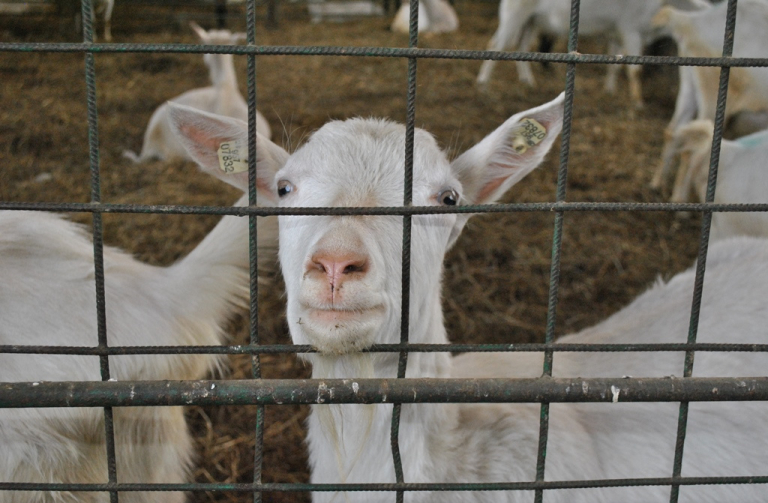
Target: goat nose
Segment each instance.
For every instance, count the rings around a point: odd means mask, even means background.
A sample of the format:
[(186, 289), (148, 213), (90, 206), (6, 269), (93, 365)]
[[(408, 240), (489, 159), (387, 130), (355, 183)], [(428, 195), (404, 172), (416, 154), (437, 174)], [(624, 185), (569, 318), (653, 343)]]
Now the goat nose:
[(366, 256), (353, 252), (341, 254), (334, 254), (319, 252), (313, 255), (311, 259), (311, 268), (310, 273), (323, 274), (325, 275), (332, 289), (337, 289), (341, 286), (343, 282), (352, 279), (361, 279), (366, 273), (368, 269), (368, 261)]

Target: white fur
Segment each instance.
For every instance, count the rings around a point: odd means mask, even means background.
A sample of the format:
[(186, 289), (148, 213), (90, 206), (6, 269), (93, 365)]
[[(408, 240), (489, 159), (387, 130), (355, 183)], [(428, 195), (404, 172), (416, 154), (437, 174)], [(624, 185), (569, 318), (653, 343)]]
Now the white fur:
[[(768, 131), (761, 131), (734, 141), (721, 140), (717, 182), (714, 203), (764, 203), (768, 201), (764, 188), (768, 183)], [(697, 120), (677, 128), (669, 144), (669, 148), (680, 160), (671, 200), (675, 202), (688, 202), (692, 196), (700, 201), (705, 202), (714, 126), (711, 120)], [(768, 214), (761, 212), (714, 212), (712, 217), (711, 240), (741, 235), (768, 237)]]
[[(168, 268), (145, 264), (114, 248), (104, 247), (107, 337), (110, 346), (217, 345), (224, 341), (223, 325), (236, 306), (246, 305), (249, 293), (248, 218), (226, 216), (188, 256)], [(0, 211), (0, 344), (71, 346), (96, 346), (98, 342), (93, 245), (80, 227), (52, 214), (38, 212)], [(103, 412), (100, 408), (0, 409), (0, 481), (102, 483), (108, 481)], [(181, 407), (127, 408), (114, 408), (117, 475), (121, 483), (181, 483), (187, 481), (192, 460), (192, 445)], [(91, 356), (32, 355), (0, 354), (0, 381), (100, 381), (99, 358)], [(141, 355), (109, 357), (111, 377), (120, 380), (166, 380), (199, 379), (220, 363), (217, 357), (208, 355)], [(1, 503), (60, 502), (108, 502), (108, 493), (0, 492)], [(120, 493), (121, 502), (183, 502), (183, 493), (151, 492)], [(247, 174), (225, 175), (196, 152), (194, 156), (211, 173), (243, 189)], [(178, 129), (196, 138), (196, 124), (182, 108), (171, 113)], [(274, 248), (276, 235), (259, 221), (259, 248)], [(246, 124), (222, 117), (222, 124), (234, 124), (244, 132)], [(273, 202), (270, 194), (263, 194), (262, 202)], [(247, 204), (246, 196), (237, 204)]]
[[(458, 17), (453, 7), (445, 0), (419, 0), (418, 13), (418, 32), (439, 33), (452, 32), (458, 30), (459, 24)], [(409, 33), (410, 21), (410, 6), (408, 2), (404, 2), (396, 14), (391, 25), (391, 30), (395, 32), (404, 33)]]
[(319, 23), (324, 21), (335, 22), (343, 22), (356, 19), (360, 17), (375, 16), (380, 16), (384, 14), (382, 6), (370, 0), (350, 0), (336, 1), (314, 0), (309, 2), (307, 6), (310, 17), (312, 23)]
[[(248, 120), (248, 107), (238, 87), (232, 54), (205, 54), (202, 58), (209, 69), (212, 86), (190, 90), (170, 100), (171, 102), (213, 113), (246, 121)], [(192, 159), (174, 134), (168, 119), (169, 111), (167, 102), (155, 110), (151, 117), (145, 133), (141, 152), (138, 156), (133, 152), (126, 150), (123, 155), (136, 163), (152, 159), (168, 160), (183, 159)], [(244, 33), (232, 33), (227, 30), (204, 30), (194, 23), (189, 23), (203, 44), (212, 45), (236, 44), (246, 39)], [(271, 130), (265, 118), (257, 111), (256, 123), (257, 131), (266, 138), (271, 138)]]
[[(655, 188), (661, 188), (672, 167), (674, 152), (670, 143), (675, 132), (678, 128), (695, 119), (715, 119), (720, 70), (716, 67), (692, 67), (680, 66), (680, 84), (674, 114), (665, 131), (665, 146), (663, 150), (661, 164), (654, 175), (651, 185)], [(670, 6), (662, 9), (654, 20), (654, 24), (670, 32), (677, 44), (679, 55), (689, 57), (720, 57), (722, 53), (727, 2), (722, 2), (699, 10), (684, 12)], [(746, 67), (730, 69), (727, 104), (725, 114), (726, 121), (745, 116), (758, 117), (756, 128), (738, 132), (744, 134), (768, 127), (768, 67)], [(736, 20), (736, 35), (733, 47), (733, 57), (760, 58), (765, 57), (765, 48), (768, 43), (768, 3), (764, 0), (741, 0), (738, 4)]]
[[(579, 35), (600, 35), (605, 37), (609, 44), (608, 49), (610, 54), (640, 55), (644, 46), (661, 34), (651, 26), (651, 20), (662, 4), (662, 0), (583, 0), (580, 5), (579, 24)], [(565, 38), (569, 33), (571, 0), (502, 0), (499, 7), (499, 26), (488, 45), (488, 50), (501, 51), (527, 51), (541, 33)], [(638, 108), (642, 106), (642, 96), (640, 78), (640, 65), (628, 65), (626, 69), (629, 83), (630, 95), (633, 105)], [(517, 65), (519, 80), (530, 86), (536, 85), (529, 61), (518, 61)], [(496, 60), (486, 60), (482, 65), (476, 83), (482, 87), (488, 86)], [(618, 65), (609, 65), (605, 89), (611, 93), (615, 92), (617, 76), (619, 69)]]
[[(372, 344), (399, 342), (400, 332), (402, 218), (397, 216), (280, 216), (280, 258), (287, 291), (287, 320), (294, 343), (315, 345), (321, 353), (304, 356), (313, 364), (313, 378), (395, 377), (398, 355), (360, 353)], [(533, 404), (422, 404), (402, 406), (399, 440), (406, 482), (477, 482), (534, 480), (540, 406)], [(283, 164), (265, 162), (258, 173), (264, 186), (292, 188), (280, 198), (280, 207), (398, 206), (403, 204), (404, 127), (384, 120), (356, 119), (326, 124)], [(558, 404), (552, 405), (546, 480), (575, 480), (609, 477), (670, 477), (672, 470), (678, 403)], [(413, 205), (440, 205), (440, 195), (455, 189), (466, 203), (490, 203), (539, 164), (561, 129), (562, 96), (550, 104), (514, 116), (477, 145), (450, 164), (428, 133), (415, 131)], [(308, 419), (311, 480), (316, 483), (395, 482), (390, 445), (391, 405), (315, 405)], [(701, 342), (765, 342), (764, 328), (768, 323), (763, 290), (768, 282), (768, 243), (756, 239), (743, 239), (712, 246), (708, 264), (699, 336)], [(683, 476), (755, 474), (768, 460), (765, 431), (759, 430), (768, 409), (763, 403), (691, 404)], [(443, 214), (413, 216), (411, 262), (409, 340), (414, 343), (447, 343), (440, 298), (442, 256), (461, 231), (468, 215)], [(621, 312), (583, 333), (563, 338), (561, 342), (681, 342), (686, 341), (694, 272), (686, 271), (665, 284), (659, 283)], [(453, 358), (445, 353), (411, 353), (408, 358), (407, 377), (540, 376), (543, 358), (537, 354), (469, 354)], [(557, 353), (554, 368), (555, 376), (658, 376), (682, 375), (682, 353)], [(569, 502), (660, 501), (668, 499), (669, 487), (633, 487), (611, 489), (547, 491), (545, 501)], [(763, 375), (766, 369), (766, 355), (735, 353), (697, 353), (694, 376)], [(763, 501), (763, 486), (706, 486), (681, 488), (681, 501)], [(490, 491), (474, 493), (406, 492), (408, 502), (513, 502), (534, 500), (531, 493)], [(544, 141), (517, 154), (523, 118), (534, 118), (548, 130)], [(361, 492), (342, 494), (314, 493), (313, 501), (392, 501), (393, 493)]]

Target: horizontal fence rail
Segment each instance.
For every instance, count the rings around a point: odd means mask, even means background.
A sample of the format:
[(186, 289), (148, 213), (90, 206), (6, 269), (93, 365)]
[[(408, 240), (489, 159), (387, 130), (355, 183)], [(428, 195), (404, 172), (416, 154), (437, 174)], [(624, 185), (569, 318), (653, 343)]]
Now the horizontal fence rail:
[[(421, 352), (557, 352), (674, 352), (691, 351), (714, 352), (744, 352), (751, 353), (768, 352), (768, 344), (730, 343), (675, 343), (579, 344), (573, 343), (563, 344), (531, 343), (509, 344), (431, 344), (410, 343), (406, 344), (375, 344), (361, 352), (372, 353), (399, 352), (406, 351), (414, 353)], [(213, 346), (112, 346), (108, 347), (64, 346), (0, 345), (0, 353), (24, 354), (81, 355), (92, 356), (147, 355), (216, 354), (249, 354), (316, 353), (316, 349), (309, 345), (262, 344), (258, 345)]]
[(625, 402), (734, 401), (768, 400), (768, 377), (720, 378), (554, 378), (545, 376), (540, 378), (501, 379), (497, 378), (440, 379), (436, 378), (348, 379), (284, 379), (172, 381), (133, 381), (0, 383), (0, 408), (57, 407), (104, 407), (209, 405), (271, 405), (349, 403), (358, 404), (388, 403), (514, 403)]
[(334, 208), (312, 207), (290, 208), (260, 207), (164, 205), (117, 204), (109, 203), (48, 203), (26, 202), (0, 202), (0, 210), (48, 211), (54, 212), (111, 213), (141, 213), (164, 214), (201, 215), (268, 216), (288, 215), (292, 216), (361, 215), (411, 215), (530, 212), (594, 212), (605, 211), (654, 212), (703, 211), (720, 212), (768, 212), (768, 203), (652, 203), (630, 202), (564, 202), (514, 203), (458, 206), (454, 207), (421, 206), (371, 207), (338, 207)]
[(594, 54), (564, 53), (510, 52), (445, 49), (375, 47), (297, 46), (236, 46), (177, 44), (78, 43), (0, 43), (0, 52), (41, 52), (54, 53), (59, 52), (82, 53), (145, 53), (222, 54), (272, 56), (278, 55), (315, 56), (391, 57), (398, 58), (520, 61), (583, 64), (617, 64), (679, 66), (741, 67), (768, 67), (768, 58), (708, 57), (646, 56), (625, 56)]

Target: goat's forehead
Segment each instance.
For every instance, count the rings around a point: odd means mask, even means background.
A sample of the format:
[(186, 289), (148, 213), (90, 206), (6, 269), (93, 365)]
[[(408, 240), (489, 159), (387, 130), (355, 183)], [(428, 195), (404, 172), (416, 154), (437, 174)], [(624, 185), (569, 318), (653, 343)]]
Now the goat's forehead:
[[(312, 135), (308, 142), (294, 153), (281, 174), (289, 177), (295, 176), (302, 180), (310, 179), (324, 185), (362, 189), (390, 188), (402, 190), (405, 164), (405, 126), (390, 121), (378, 119), (351, 119), (346, 121), (335, 121), (327, 124)], [(416, 128), (414, 136), (414, 181), (429, 183), (450, 176), (450, 166), (433, 137), (425, 131)]]

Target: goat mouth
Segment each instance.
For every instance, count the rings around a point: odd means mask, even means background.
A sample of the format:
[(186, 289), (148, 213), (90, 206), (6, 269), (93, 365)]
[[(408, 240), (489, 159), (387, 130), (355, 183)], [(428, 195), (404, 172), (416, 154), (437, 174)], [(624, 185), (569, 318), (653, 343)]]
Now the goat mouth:
[(383, 314), (383, 306), (374, 306), (376, 307), (361, 309), (330, 309), (308, 308), (308, 314), (311, 320), (318, 323), (326, 325), (337, 325), (341, 323), (366, 321), (373, 317), (379, 316)]

